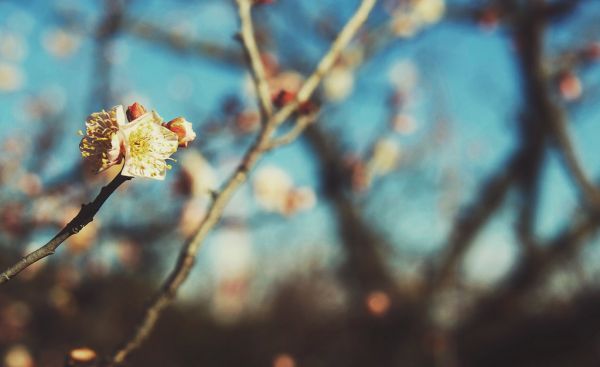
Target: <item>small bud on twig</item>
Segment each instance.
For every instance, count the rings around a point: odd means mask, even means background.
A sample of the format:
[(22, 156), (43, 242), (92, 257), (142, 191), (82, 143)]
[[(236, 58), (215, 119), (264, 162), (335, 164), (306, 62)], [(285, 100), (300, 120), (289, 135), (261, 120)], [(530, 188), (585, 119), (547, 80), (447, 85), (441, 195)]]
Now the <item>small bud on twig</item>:
[(163, 125), (168, 129), (178, 135), (178, 139), (179, 147), (187, 147), (188, 143), (192, 141), (196, 138), (196, 135), (192, 128), (192, 124), (183, 117), (178, 117)]
[(285, 90), (280, 90), (277, 94), (273, 96), (272, 101), (274, 105), (278, 108), (280, 108), (289, 103), (293, 101), (295, 97), (295, 93)]
[(140, 104), (136, 102), (127, 108), (127, 117), (130, 122), (136, 119), (146, 113), (146, 109)]

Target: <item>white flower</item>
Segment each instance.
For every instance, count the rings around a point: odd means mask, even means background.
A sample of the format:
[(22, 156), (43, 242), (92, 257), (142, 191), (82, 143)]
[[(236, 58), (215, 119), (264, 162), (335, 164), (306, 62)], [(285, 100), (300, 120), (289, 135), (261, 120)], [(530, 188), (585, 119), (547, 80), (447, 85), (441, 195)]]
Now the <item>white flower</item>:
[(354, 84), (354, 76), (352, 72), (348, 67), (342, 66), (335, 66), (323, 80), (323, 86), (326, 98), (333, 102), (338, 102), (343, 100), (352, 92)]
[(267, 166), (257, 171), (253, 184), (254, 194), (257, 202), (264, 210), (289, 216), (299, 212), (308, 210), (314, 207), (316, 203), (316, 196), (313, 190), (308, 187), (296, 187), (293, 182), (291, 177), (283, 170), (274, 166)]
[(119, 128), (127, 122), (122, 106), (116, 106), (110, 110), (93, 113), (86, 119), (86, 133), (80, 144), (80, 150), (84, 159), (89, 162), (95, 172), (101, 172), (112, 166), (121, 162), (123, 157), (122, 150), (124, 147), (124, 137)]
[(382, 138), (375, 143), (371, 158), (368, 164), (371, 173), (375, 175), (384, 175), (390, 173), (398, 164), (401, 154), (400, 148), (396, 142), (388, 138)]
[(445, 4), (444, 0), (418, 0), (414, 5), (414, 12), (424, 23), (431, 24), (438, 22), (443, 17), (445, 10)]
[(21, 68), (17, 66), (11, 64), (5, 63), (0, 63), (0, 92), (12, 92), (17, 91), (21, 89), (25, 83), (25, 75)]
[(178, 144), (178, 135), (161, 125), (162, 119), (154, 110), (141, 116), (130, 123), (123, 126), (122, 130), (125, 137), (125, 161), (122, 173), (123, 175), (133, 177), (144, 177), (158, 179), (164, 179), (168, 166), (165, 161), (177, 150)]
[(293, 188), (293, 182), (290, 176), (283, 170), (274, 166), (267, 166), (257, 170), (253, 184), (255, 198), (260, 206), (264, 209), (271, 212), (283, 212), (288, 194)]
[(103, 111), (90, 115), (86, 122), (86, 134), (80, 144), (80, 149), (84, 158), (91, 163), (92, 167), (95, 171), (100, 172), (116, 164), (124, 162), (121, 174), (130, 177), (144, 177), (156, 179), (164, 179), (168, 167), (166, 160), (178, 149), (178, 135), (162, 126), (162, 118), (154, 111), (145, 113), (128, 124), (123, 107), (119, 105), (107, 112)]

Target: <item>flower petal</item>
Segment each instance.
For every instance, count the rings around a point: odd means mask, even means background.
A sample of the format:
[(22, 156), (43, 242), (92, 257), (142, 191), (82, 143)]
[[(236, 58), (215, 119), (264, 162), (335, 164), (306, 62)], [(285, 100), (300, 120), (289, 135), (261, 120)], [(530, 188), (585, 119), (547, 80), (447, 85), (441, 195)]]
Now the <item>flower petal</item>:
[(133, 177), (143, 177), (157, 179), (161, 180), (165, 178), (166, 171), (169, 167), (165, 161), (177, 150), (178, 144), (178, 139), (177, 135), (161, 125), (162, 119), (156, 112), (152, 111), (141, 116), (130, 123), (122, 127), (126, 142), (125, 149), (125, 163), (122, 172), (123, 175)]
[(119, 163), (123, 158), (120, 152), (120, 146), (121, 140), (119, 134), (119, 124), (124, 114), (122, 106), (114, 106), (111, 110), (98, 112), (91, 114), (86, 120), (86, 134), (80, 142), (80, 150), (84, 159), (90, 163), (94, 171), (99, 172)]

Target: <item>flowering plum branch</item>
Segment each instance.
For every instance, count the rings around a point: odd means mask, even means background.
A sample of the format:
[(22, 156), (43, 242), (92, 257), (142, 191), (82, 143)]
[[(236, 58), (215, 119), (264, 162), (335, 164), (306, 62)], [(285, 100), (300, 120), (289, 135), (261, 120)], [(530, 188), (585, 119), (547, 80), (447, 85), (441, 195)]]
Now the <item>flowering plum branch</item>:
[(80, 149), (83, 157), (95, 172), (101, 172), (114, 165), (123, 164), (122, 170), (107, 186), (103, 187), (92, 203), (82, 205), (81, 210), (58, 234), (42, 247), (28, 254), (0, 274), (0, 284), (7, 282), (23, 270), (38, 261), (54, 253), (58, 247), (71, 236), (76, 234), (91, 222), (104, 203), (120, 185), (134, 177), (144, 177), (162, 180), (169, 166), (166, 161), (180, 146), (184, 147), (195, 138), (191, 123), (180, 117), (165, 124), (156, 112), (148, 112), (140, 105), (135, 103), (125, 112), (122, 106), (116, 106), (109, 110), (91, 114), (86, 121), (86, 132), (80, 144)]
[(144, 312), (141, 320), (131, 335), (114, 354), (108, 364), (112, 366), (122, 364), (133, 351), (139, 348), (152, 332), (161, 314), (166, 307), (170, 305), (180, 287), (186, 281), (195, 262), (197, 253), (207, 235), (220, 219), (225, 207), (237, 189), (247, 181), (250, 172), (261, 158), (273, 145), (273, 136), (279, 126), (289, 119), (313, 94), (322, 79), (332, 67), (342, 51), (350, 42), (359, 29), (368, 17), (377, 0), (362, 0), (361, 4), (340, 32), (328, 51), (323, 57), (314, 71), (305, 82), (297, 94), (295, 100), (285, 105), (264, 122), (258, 135), (253, 144), (246, 152), (237, 168), (216, 194), (202, 222), (194, 235), (186, 241), (179, 254), (177, 263), (160, 289)]

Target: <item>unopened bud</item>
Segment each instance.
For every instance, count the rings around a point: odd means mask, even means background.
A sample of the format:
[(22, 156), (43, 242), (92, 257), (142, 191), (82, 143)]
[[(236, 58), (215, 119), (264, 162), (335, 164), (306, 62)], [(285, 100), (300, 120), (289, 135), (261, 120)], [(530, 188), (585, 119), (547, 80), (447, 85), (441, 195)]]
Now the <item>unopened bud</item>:
[(127, 117), (130, 122), (136, 119), (146, 113), (146, 109), (140, 104), (136, 102), (127, 108)]
[(193, 130), (192, 123), (188, 121), (182, 117), (178, 117), (163, 125), (168, 129), (177, 134), (178, 138), (179, 147), (187, 147), (188, 143), (192, 141), (196, 138), (196, 134)]
[(273, 104), (278, 108), (280, 108), (291, 102), (295, 99), (295, 93), (290, 92), (286, 90), (281, 90), (272, 98)]

